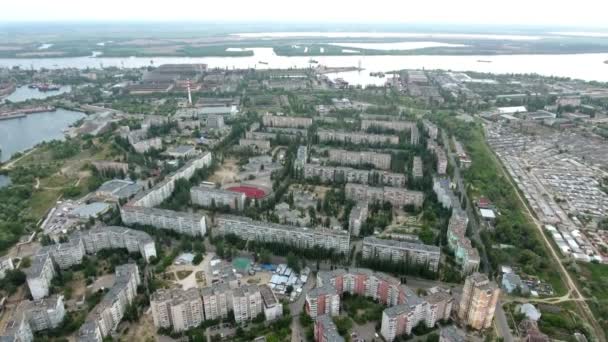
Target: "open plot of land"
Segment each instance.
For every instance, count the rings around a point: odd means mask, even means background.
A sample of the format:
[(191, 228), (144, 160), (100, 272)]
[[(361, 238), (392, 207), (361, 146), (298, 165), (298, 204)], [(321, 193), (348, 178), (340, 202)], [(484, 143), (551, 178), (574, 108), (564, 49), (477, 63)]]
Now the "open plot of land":
[(236, 159), (229, 158), (224, 160), (224, 162), (218, 169), (209, 179), (210, 182), (222, 184), (232, 183), (238, 181), (238, 167)]

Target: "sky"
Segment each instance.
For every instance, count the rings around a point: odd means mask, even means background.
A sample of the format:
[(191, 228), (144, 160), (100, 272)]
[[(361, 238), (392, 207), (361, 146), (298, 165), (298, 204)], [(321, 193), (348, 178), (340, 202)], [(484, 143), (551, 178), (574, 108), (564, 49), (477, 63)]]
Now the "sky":
[(163, 0), (1, 0), (0, 22), (43, 21), (187, 21), (309, 22), (388, 23), (411, 23), (474, 24), (590, 27), (608, 28), (606, 17), (608, 1), (602, 0), (500, 0), (307, 0)]

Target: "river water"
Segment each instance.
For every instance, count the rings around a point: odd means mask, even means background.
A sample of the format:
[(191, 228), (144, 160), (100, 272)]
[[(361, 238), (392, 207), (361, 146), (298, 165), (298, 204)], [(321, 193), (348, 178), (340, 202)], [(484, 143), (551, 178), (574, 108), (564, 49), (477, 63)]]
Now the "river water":
[(47, 112), (31, 114), (26, 117), (6, 120), (0, 120), (0, 146), (2, 153), (0, 161), (4, 162), (9, 159), (14, 153), (26, 150), (44, 141), (57, 140), (64, 140), (63, 130), (73, 123), (86, 116), (84, 113), (60, 109), (58, 109), (54, 112)]
[[(384, 72), (402, 69), (441, 69), (459, 71), (472, 71), (494, 73), (536, 73), (547, 76), (562, 76), (587, 80), (608, 81), (608, 64), (602, 63), (608, 59), (608, 52), (597, 54), (529, 55), (456, 56), (322, 56), (314, 57), (320, 64), (331, 67), (360, 66), (366, 70), (359, 72), (342, 73), (331, 77), (341, 77), (353, 84), (382, 84), (385, 80), (369, 76), (369, 72)], [(246, 57), (202, 57), (198, 58), (180, 57), (155, 57), (149, 58), (137, 57), (123, 58), (89, 57), (22, 59), (0, 59), (0, 67), (45, 68), (53, 69), (62, 68), (95, 68), (111, 66), (129, 68), (172, 63), (206, 63), (211, 68), (256, 68), (260, 69), (275, 68), (299, 68), (315, 66), (309, 63), (310, 57), (291, 57), (277, 56), (271, 48), (253, 48), (254, 56)], [(479, 60), (490, 61), (480, 64)], [(259, 64), (264, 62), (269, 64)]]
[(13, 102), (20, 102), (25, 101), (31, 99), (42, 99), (66, 93), (71, 91), (71, 87), (67, 86), (61, 87), (59, 90), (53, 91), (42, 92), (37, 89), (31, 89), (27, 86), (22, 86), (17, 88), (14, 92), (4, 99)]

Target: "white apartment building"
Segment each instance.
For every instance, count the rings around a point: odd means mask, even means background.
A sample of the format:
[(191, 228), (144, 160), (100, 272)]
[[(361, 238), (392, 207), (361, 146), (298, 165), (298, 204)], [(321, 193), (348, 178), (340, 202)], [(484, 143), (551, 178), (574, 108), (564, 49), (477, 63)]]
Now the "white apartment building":
[(63, 295), (54, 295), (47, 298), (35, 301), (24, 301), (21, 306), (22, 306), (31, 329), (33, 332), (57, 328), (63, 321), (66, 313), (64, 303), (64, 299)]
[(247, 285), (234, 289), (232, 292), (232, 301), (235, 320), (237, 324), (248, 321), (256, 317), (263, 312), (262, 297), (257, 285)]
[(205, 320), (203, 306), (203, 302), (197, 288), (192, 288), (185, 290), (178, 288), (172, 289), (162, 289), (155, 292), (151, 297), (150, 302), (154, 324), (158, 328), (171, 328), (176, 332), (184, 331), (198, 326)]
[(386, 170), (390, 169), (391, 163), (391, 154), (360, 151), (351, 151), (336, 149), (329, 149), (329, 161), (343, 165), (373, 165), (376, 169)]
[(372, 127), (376, 127), (384, 129), (388, 129), (396, 131), (405, 132), (411, 131), (416, 125), (414, 122), (402, 121), (395, 121), (369, 120), (365, 119), (361, 121), (361, 130), (366, 130)]
[(396, 135), (372, 134), (363, 132), (349, 132), (330, 130), (318, 130), (317, 135), (320, 142), (335, 142), (359, 144), (390, 144), (395, 145), (399, 144), (399, 137)]
[(82, 239), (86, 253), (93, 254), (103, 249), (112, 248), (124, 248), (131, 252), (139, 252), (147, 262), (152, 257), (156, 257), (156, 252), (155, 243), (152, 237), (145, 232), (117, 226), (106, 226), (84, 231), (80, 233), (80, 239)]
[(213, 320), (228, 317), (228, 313), (232, 307), (232, 290), (228, 284), (219, 283), (201, 289), (201, 294), (203, 302), (204, 312), (206, 320)]
[(329, 284), (319, 285), (313, 289), (312, 289), (306, 294), (305, 303), (305, 309), (309, 316), (314, 319), (319, 316), (324, 315), (334, 316), (339, 315), (340, 305), (340, 296), (335, 287)]
[(205, 207), (214, 207), (218, 208), (223, 206), (227, 206), (234, 210), (244, 210), (246, 194), (237, 192), (209, 187), (202, 186), (200, 187), (194, 187), (190, 189), (191, 200), (193, 204), (199, 205)]
[(169, 210), (126, 205), (121, 208), (121, 215), (123, 222), (128, 225), (135, 224), (152, 226), (156, 228), (172, 230), (182, 234), (194, 236), (204, 236), (206, 233), (206, 219), (204, 215), (185, 212), (180, 212)]
[(417, 242), (400, 241), (387, 239), (381, 239), (371, 236), (363, 238), (362, 257), (366, 259), (377, 259), (390, 260), (393, 262), (406, 262), (419, 265), (426, 265), (429, 270), (436, 271), (438, 270), (441, 253), (439, 246), (429, 245)]
[(246, 217), (242, 217), (229, 215), (216, 216), (216, 227), (213, 233), (221, 235), (234, 234), (240, 238), (246, 240), (251, 239), (266, 242), (277, 242), (287, 244), (299, 248), (312, 248), (316, 246), (328, 249), (332, 249), (339, 253), (349, 254), (350, 248), (350, 237), (348, 232), (324, 229), (312, 229), (271, 223), (259, 221), (255, 221)]
[(264, 126), (271, 127), (278, 127), (301, 128), (307, 128), (312, 125), (313, 121), (312, 118), (304, 117), (280, 116), (265, 114), (267, 115), (262, 116), (262, 122)]
[(395, 207), (400, 207), (406, 205), (413, 205), (417, 207), (422, 206), (424, 199), (424, 192), (409, 190), (404, 188), (388, 187), (373, 187), (359, 184), (347, 183), (345, 189), (346, 197), (355, 201), (382, 202), (390, 202)]
[(27, 284), (33, 299), (38, 300), (48, 296), (51, 282), (56, 273), (50, 254), (48, 252), (37, 255), (33, 257), (31, 267), (25, 270)]

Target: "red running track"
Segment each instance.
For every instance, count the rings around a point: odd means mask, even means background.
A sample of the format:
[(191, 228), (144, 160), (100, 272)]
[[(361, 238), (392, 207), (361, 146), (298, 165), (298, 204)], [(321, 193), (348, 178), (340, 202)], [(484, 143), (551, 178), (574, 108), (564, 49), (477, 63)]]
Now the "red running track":
[(226, 189), (230, 191), (243, 193), (247, 196), (245, 197), (256, 199), (260, 199), (266, 196), (266, 192), (258, 188), (250, 186), (238, 186), (236, 187), (231, 187)]

